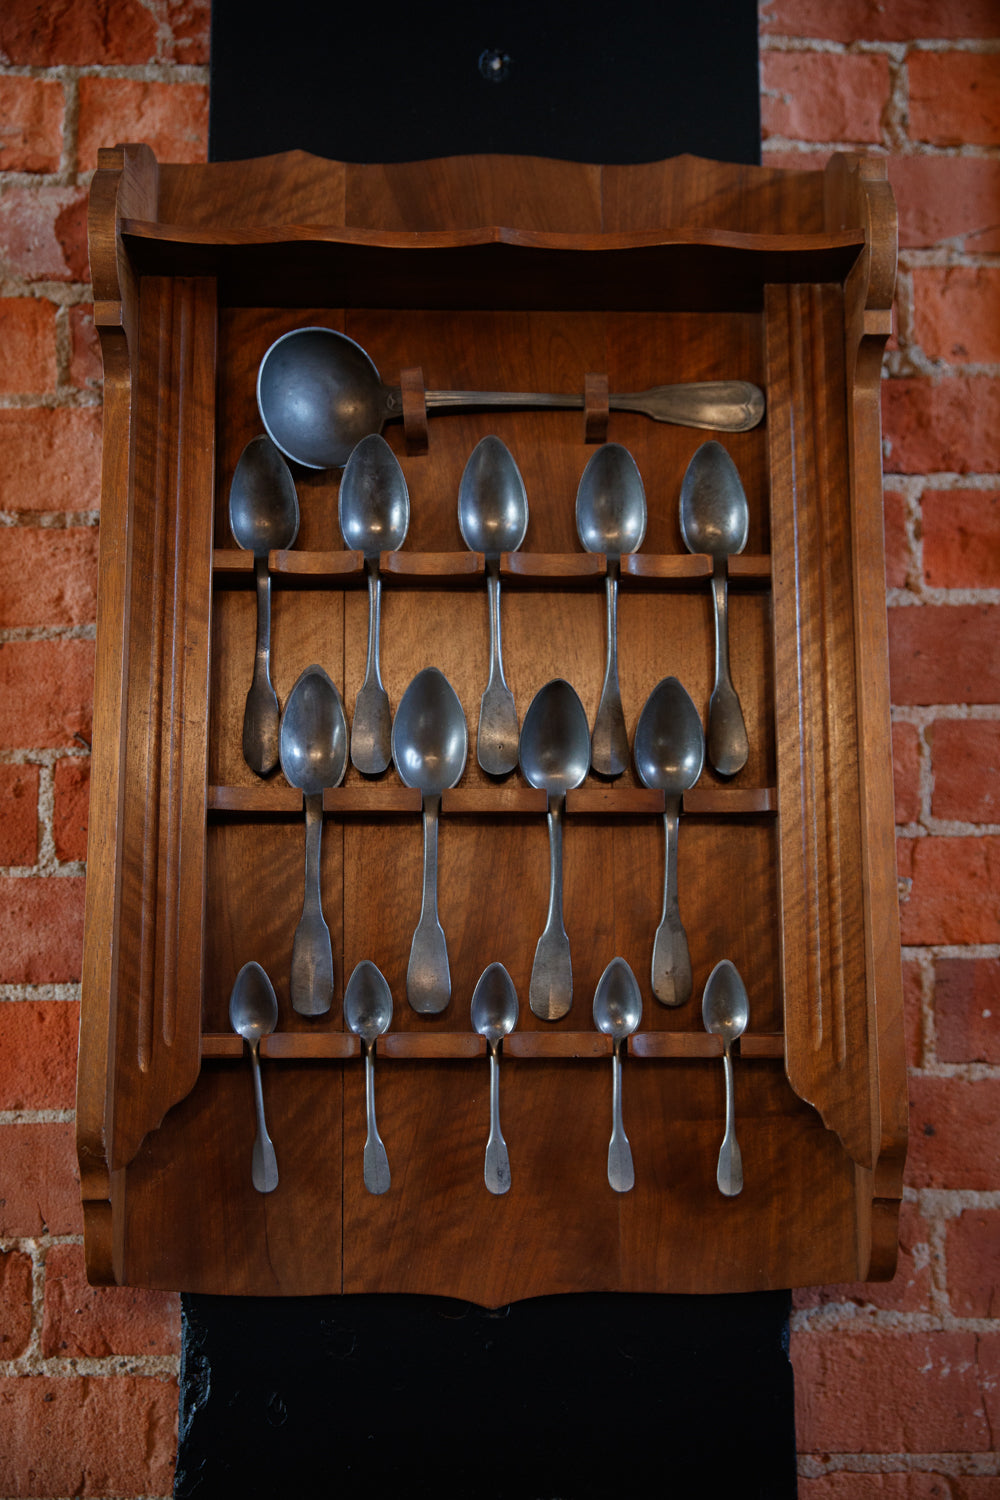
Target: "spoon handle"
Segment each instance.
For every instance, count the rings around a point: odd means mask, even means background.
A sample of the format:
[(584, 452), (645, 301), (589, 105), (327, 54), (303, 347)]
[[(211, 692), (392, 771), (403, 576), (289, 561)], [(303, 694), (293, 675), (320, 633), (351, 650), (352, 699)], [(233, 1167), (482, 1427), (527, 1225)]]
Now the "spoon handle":
[(305, 874), (303, 911), (294, 936), (290, 987), (293, 1007), (299, 1014), (318, 1015), (329, 1010), (333, 997), (333, 963), (330, 933), (321, 911), (320, 862), (322, 827), (322, 792), (305, 795)]
[(608, 558), (605, 584), (607, 653), (606, 668), (599, 705), (592, 735), (591, 762), (594, 771), (603, 776), (615, 777), (623, 773), (628, 763), (629, 752), (627, 734), (620, 693), (617, 659), (617, 597), (620, 566), (618, 559)]
[(557, 1020), (568, 1012), (572, 1003), (572, 973), (569, 941), (563, 920), (562, 819), (564, 801), (563, 797), (549, 796), (547, 817), (550, 848), (550, 887), (547, 922), (536, 948), (529, 988), (529, 1005), (534, 1014), (545, 1020)]
[[(658, 421), (691, 427), (734, 432), (749, 430), (758, 425), (764, 413), (764, 395), (758, 386), (743, 381), (713, 381), (658, 386), (641, 392), (609, 394), (609, 409), (634, 411)], [(543, 409), (583, 409), (585, 402), (582, 394), (528, 393), (493, 391), (426, 391), (425, 400), (428, 408), (441, 409), (466, 407), (489, 408), (520, 407)], [(389, 392), (388, 409), (396, 414), (401, 410), (401, 399), (396, 388)]]
[(422, 902), (420, 917), (413, 936), (407, 974), (407, 998), (413, 1009), (422, 1014), (438, 1013), (446, 1008), (451, 996), (450, 970), (445, 935), (438, 918), (437, 903), (437, 866), (440, 795), (425, 794), (423, 798), (423, 830), (424, 838)]
[(608, 1178), (610, 1186), (617, 1192), (630, 1191), (634, 1185), (634, 1169), (630, 1146), (624, 1130), (622, 1116), (621, 1079), (621, 1042), (617, 1038), (613, 1044), (612, 1067), (612, 1131), (608, 1154)]
[(351, 736), (351, 762), (363, 775), (378, 775), (386, 770), (391, 760), (391, 714), (389, 700), (380, 677), (380, 610), (381, 590), (378, 558), (365, 558), (369, 598), (369, 627), (365, 679), (356, 696)]
[(278, 1171), (274, 1147), (268, 1133), (265, 1120), (259, 1056), (259, 1042), (249, 1043), (252, 1069), (257, 1129), (252, 1156), (252, 1183), (257, 1192), (266, 1193), (273, 1191), (278, 1186)]
[(279, 706), (270, 677), (270, 581), (267, 556), (254, 556), (257, 612), (255, 658), (251, 685), (246, 698), (242, 736), (242, 748), (245, 761), (254, 773), (261, 776), (269, 774), (279, 762)]
[(484, 1174), (486, 1186), (490, 1192), (499, 1195), (506, 1193), (511, 1187), (511, 1177), (508, 1150), (500, 1128), (499, 1107), (499, 1067), (498, 1044), (494, 1041), (489, 1041), (490, 1074), (490, 1132), (486, 1150)]
[(733, 775), (742, 768), (748, 757), (748, 740), (740, 701), (731, 681), (729, 661), (727, 569), (726, 558), (715, 558), (713, 565), (713, 588), (715, 615), (715, 686), (710, 700), (707, 745), (709, 760), (720, 774)]
[(723, 1058), (726, 1096), (726, 1120), (725, 1133), (720, 1149), (717, 1168), (717, 1183), (720, 1191), (727, 1196), (736, 1196), (741, 1192), (743, 1185), (743, 1174), (741, 1152), (735, 1135), (735, 1110), (733, 1066), (729, 1042), (725, 1041)]
[(660, 1002), (669, 1006), (677, 1006), (689, 1000), (692, 992), (692, 970), (687, 937), (679, 912), (677, 889), (677, 850), (679, 815), (679, 798), (667, 796), (665, 800), (664, 822), (665, 840), (664, 885), (662, 916), (654, 938), (651, 977), (653, 993)]
[(388, 1192), (390, 1185), (390, 1171), (386, 1150), (377, 1130), (374, 1099), (374, 1043), (364, 1041), (363, 1045), (365, 1061), (365, 1076), (367, 1135), (364, 1149), (363, 1168), (364, 1185), (371, 1194), (378, 1195)]
[(515, 768), (518, 760), (518, 724), (513, 696), (504, 678), (501, 643), (499, 558), (487, 557), (486, 564), (490, 633), (490, 664), (488, 685), (482, 696), (477, 739), (477, 759), (483, 770), (492, 775), (505, 775)]

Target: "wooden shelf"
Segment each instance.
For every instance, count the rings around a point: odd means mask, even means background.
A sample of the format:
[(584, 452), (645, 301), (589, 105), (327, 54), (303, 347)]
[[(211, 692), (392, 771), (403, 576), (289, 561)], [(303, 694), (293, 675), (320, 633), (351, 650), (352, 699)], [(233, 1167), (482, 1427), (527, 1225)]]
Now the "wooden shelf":
[[(611, 1038), (597, 1032), (514, 1032), (501, 1043), (503, 1057), (516, 1059), (607, 1058), (612, 1054)], [(474, 1033), (464, 1032), (422, 1034), (389, 1032), (375, 1044), (378, 1057), (400, 1060), (415, 1059), (467, 1060), (487, 1056), (486, 1040)], [(261, 1056), (270, 1059), (323, 1059), (339, 1061), (361, 1058), (360, 1040), (352, 1033), (318, 1031), (273, 1034), (261, 1040)], [(722, 1058), (722, 1039), (703, 1032), (651, 1032), (635, 1032), (624, 1048), (633, 1057), (643, 1059)], [(783, 1059), (783, 1039), (780, 1034), (746, 1034), (734, 1046), (735, 1055), (748, 1059)], [(240, 1059), (245, 1054), (242, 1039), (229, 1033), (206, 1033), (201, 1038), (202, 1058), (225, 1060)]]
[[(505, 816), (546, 815), (546, 792), (522, 785), (469, 788), (460, 786), (442, 793), (441, 815)], [(332, 816), (347, 816), (420, 815), (422, 805), (419, 791), (398, 784), (377, 782), (327, 789), (323, 795), (323, 811)], [(215, 814), (301, 816), (304, 804), (301, 792), (284, 784), (263, 783), (252, 786), (209, 786), (208, 810)], [(569, 817), (656, 816), (664, 812), (664, 793), (643, 787), (620, 788), (587, 786), (568, 792), (565, 807)], [(763, 787), (725, 788), (695, 788), (682, 798), (682, 810), (689, 814), (707, 816), (767, 815), (776, 812), (776, 789)]]

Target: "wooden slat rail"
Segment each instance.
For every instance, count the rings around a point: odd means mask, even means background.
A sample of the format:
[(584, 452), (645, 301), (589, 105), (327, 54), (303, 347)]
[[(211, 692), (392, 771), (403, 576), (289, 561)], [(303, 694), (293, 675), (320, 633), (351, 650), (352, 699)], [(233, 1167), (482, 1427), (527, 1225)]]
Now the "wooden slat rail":
[[(571, 1032), (514, 1032), (501, 1043), (504, 1057), (522, 1059), (607, 1058), (612, 1052), (612, 1040), (600, 1033)], [(378, 1056), (396, 1060), (439, 1059), (465, 1060), (486, 1055), (486, 1040), (473, 1033), (454, 1032), (425, 1035), (392, 1031), (376, 1042)], [(350, 1032), (277, 1032), (261, 1041), (261, 1056), (273, 1059), (308, 1059), (347, 1060), (361, 1056), (360, 1040)], [(653, 1031), (636, 1033), (628, 1039), (626, 1051), (636, 1059), (720, 1058), (723, 1050), (721, 1039), (706, 1033)], [(782, 1035), (746, 1033), (734, 1048), (738, 1055), (748, 1060), (779, 1059), (785, 1054)], [(224, 1033), (207, 1033), (202, 1036), (202, 1058), (233, 1060), (243, 1056), (243, 1039)]]

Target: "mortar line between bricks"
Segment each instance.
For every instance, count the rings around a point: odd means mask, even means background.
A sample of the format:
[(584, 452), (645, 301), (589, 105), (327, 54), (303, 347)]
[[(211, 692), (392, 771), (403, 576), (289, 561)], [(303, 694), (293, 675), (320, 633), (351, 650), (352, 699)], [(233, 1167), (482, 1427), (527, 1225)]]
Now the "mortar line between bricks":
[(822, 1450), (815, 1453), (799, 1453), (798, 1458), (798, 1473), (803, 1477), (818, 1478), (831, 1473), (859, 1473), (890, 1474), (898, 1472), (940, 1474), (950, 1477), (992, 1476), (1000, 1472), (1000, 1455), (992, 1452), (967, 1453), (947, 1450), (942, 1452), (874, 1454), (838, 1453)]
[(972, 944), (904, 945), (901, 950), (901, 955), (904, 960), (918, 960), (923, 957), (971, 959), (1000, 957), (1000, 944)]
[(937, 719), (991, 721), (1000, 718), (1000, 704), (947, 704), (940, 703), (928, 705), (891, 705), (891, 716), (892, 723), (909, 723), (919, 727), (928, 727)]
[(0, 1126), (13, 1126), (43, 1124), (60, 1124), (73, 1123), (75, 1119), (75, 1109), (21, 1109), (19, 1110), (0, 1110)]
[(68, 512), (23, 510), (25, 511), (0, 511), (0, 528), (57, 529), (71, 529), (75, 528), (90, 529), (99, 527), (100, 511), (86, 510)]
[(6, 984), (0, 984), (0, 1004), (28, 1002), (34, 1003), (79, 1001), (81, 996), (81, 985), (77, 983), (51, 984)]
[(96, 640), (96, 622), (81, 625), (61, 626), (33, 626), (0, 628), (0, 643), (29, 643), (45, 641), (80, 640)]

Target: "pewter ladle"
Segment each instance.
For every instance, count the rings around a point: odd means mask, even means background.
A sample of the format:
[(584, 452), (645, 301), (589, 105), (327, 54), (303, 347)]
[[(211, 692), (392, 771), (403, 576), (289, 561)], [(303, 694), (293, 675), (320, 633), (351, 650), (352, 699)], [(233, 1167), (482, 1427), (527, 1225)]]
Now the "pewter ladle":
[(731, 681), (729, 659), (727, 589), (727, 557), (742, 552), (747, 543), (749, 520), (746, 496), (737, 470), (727, 451), (715, 440), (702, 444), (691, 459), (683, 480), (680, 499), (680, 524), (684, 542), (690, 552), (710, 555), (713, 561), (713, 592), (715, 612), (715, 685), (710, 699), (707, 742), (709, 761), (721, 775), (731, 776), (740, 770), (748, 759), (748, 740), (740, 701)]
[(737, 1196), (743, 1188), (742, 1156), (735, 1134), (735, 1114), (732, 1045), (745, 1031), (749, 1020), (749, 1007), (746, 989), (736, 967), (728, 960), (721, 960), (708, 977), (703, 995), (703, 1020), (706, 1031), (722, 1038), (726, 1097), (726, 1125), (717, 1165), (717, 1185), (725, 1196)]
[(598, 983), (593, 1002), (593, 1015), (596, 1028), (613, 1039), (613, 1086), (612, 1109), (613, 1124), (608, 1154), (608, 1181), (616, 1192), (626, 1192), (634, 1186), (634, 1170), (630, 1146), (623, 1127), (621, 1101), (621, 1048), (623, 1040), (635, 1031), (641, 1019), (642, 1004), (640, 991), (631, 968), (623, 958), (615, 957), (607, 966)]
[(252, 1182), (257, 1191), (264, 1193), (272, 1192), (278, 1186), (278, 1171), (274, 1148), (266, 1128), (260, 1070), (259, 1048), (260, 1040), (274, 1031), (278, 1017), (278, 1005), (273, 987), (267, 974), (259, 964), (251, 961), (245, 964), (238, 973), (230, 996), (229, 1015), (233, 1030), (244, 1039), (248, 1046), (251, 1058), (257, 1130), (252, 1153)]
[(592, 737), (591, 763), (596, 773), (614, 778), (624, 771), (628, 762), (628, 740), (621, 700), (617, 662), (617, 598), (621, 555), (636, 551), (643, 541), (646, 524), (646, 501), (641, 477), (631, 454), (622, 445), (610, 443), (599, 448), (588, 462), (580, 481), (576, 501), (576, 526), (581, 542), (588, 552), (603, 553), (606, 559), (606, 620), (607, 654), (605, 675)]
[(290, 987), (293, 1009), (312, 1017), (326, 1012), (332, 1003), (334, 988), (333, 957), (329, 930), (322, 914), (320, 864), (324, 788), (337, 786), (345, 775), (348, 755), (348, 729), (340, 693), (324, 669), (314, 664), (301, 673), (286, 702), (280, 728), (280, 757), (282, 770), (289, 784), (304, 793), (306, 838), (304, 899), (302, 914), (294, 936)]
[(268, 552), (292, 547), (299, 528), (299, 508), (293, 478), (282, 455), (266, 435), (252, 439), (243, 450), (234, 472), (229, 497), (230, 528), (238, 546), (253, 553), (257, 606), (256, 648), (252, 682), (246, 698), (242, 735), (243, 756), (249, 767), (259, 776), (267, 775), (278, 765), (279, 705), (270, 677), (270, 579), (268, 569)]
[(544, 1020), (557, 1020), (568, 1012), (572, 1003), (572, 973), (570, 947), (563, 919), (562, 823), (567, 791), (580, 785), (587, 776), (590, 748), (589, 727), (581, 701), (569, 683), (557, 678), (542, 687), (531, 702), (522, 726), (519, 750), (521, 769), (529, 784), (547, 792), (547, 818), (550, 847), (550, 886), (547, 922), (536, 947), (529, 989), (529, 1002), (532, 1012)]
[(365, 1062), (365, 1078), (367, 1131), (363, 1161), (363, 1177), (365, 1186), (370, 1193), (378, 1195), (388, 1192), (390, 1185), (390, 1170), (386, 1151), (377, 1129), (374, 1101), (374, 1049), (377, 1038), (387, 1032), (392, 1016), (392, 995), (384, 976), (374, 963), (368, 960), (361, 960), (355, 967), (345, 990), (343, 1006), (344, 1017), (349, 1029), (361, 1038)]
[(490, 1063), (490, 1131), (486, 1151), (484, 1171), (485, 1184), (490, 1192), (499, 1195), (507, 1192), (512, 1184), (508, 1151), (500, 1128), (499, 1109), (499, 1044), (516, 1026), (518, 1015), (518, 997), (509, 973), (501, 963), (494, 962), (484, 971), (476, 985), (471, 1002), (471, 1018), (473, 1029), (487, 1040)]
[(662, 917), (654, 939), (651, 974), (653, 994), (664, 1005), (675, 1006), (687, 1002), (692, 992), (692, 972), (687, 936), (679, 914), (677, 884), (677, 843), (681, 796), (697, 782), (704, 764), (704, 736), (699, 715), (690, 697), (676, 677), (665, 678), (653, 689), (640, 715), (634, 738), (634, 757), (638, 776), (645, 786), (664, 791), (665, 862)]
[[(303, 327), (284, 334), (266, 351), (258, 371), (257, 402), (266, 431), (284, 454), (304, 466), (318, 469), (343, 467), (357, 441), (370, 433), (380, 432), (386, 420), (402, 417), (401, 387), (385, 386), (367, 352), (347, 335), (324, 327)], [(634, 411), (659, 421), (714, 430), (741, 431), (756, 427), (764, 413), (764, 396), (760, 388), (742, 380), (660, 386), (641, 392), (609, 395), (610, 409)], [(451, 391), (425, 391), (427, 410), (470, 408), (532, 408), (583, 409), (585, 402), (582, 394)]]
[(437, 669), (429, 666), (415, 676), (401, 699), (392, 727), (392, 757), (404, 785), (419, 789), (422, 795), (424, 843), (423, 889), (420, 918), (413, 935), (407, 973), (407, 999), (416, 1012), (429, 1015), (444, 1010), (450, 1000), (451, 984), (446, 938), (438, 918), (437, 895), (438, 822), (442, 792), (460, 781), (467, 758), (467, 728), (461, 703), (445, 676)]
[(500, 621), (500, 555), (518, 550), (524, 538), (529, 517), (524, 483), (509, 449), (498, 437), (490, 435), (479, 441), (465, 467), (459, 489), (458, 518), (462, 536), (469, 550), (485, 554), (490, 624), (490, 665), (488, 686), (482, 696), (477, 738), (477, 761), (490, 775), (504, 775), (515, 768), (518, 758), (518, 724), (514, 700), (503, 673)]
[(405, 479), (395, 455), (381, 436), (373, 434), (360, 440), (349, 458), (341, 480), (338, 503), (339, 523), (346, 547), (364, 554), (369, 596), (369, 626), (365, 679), (355, 698), (350, 751), (352, 764), (365, 775), (376, 775), (386, 770), (391, 759), (391, 714), (388, 696), (381, 680), (379, 656), (380, 614), (380, 553), (399, 550), (406, 536), (409, 523), (409, 498)]

